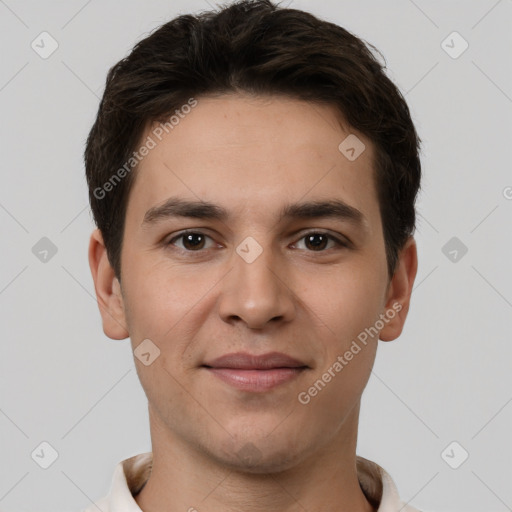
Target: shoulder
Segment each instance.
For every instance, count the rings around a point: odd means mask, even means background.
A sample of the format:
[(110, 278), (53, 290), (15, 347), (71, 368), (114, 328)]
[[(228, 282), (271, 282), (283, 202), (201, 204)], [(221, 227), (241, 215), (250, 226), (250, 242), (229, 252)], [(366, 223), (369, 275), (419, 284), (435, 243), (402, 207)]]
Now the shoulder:
[(356, 457), (358, 477), (361, 488), (369, 501), (377, 512), (395, 512), (399, 510), (401, 512), (422, 512), (400, 499), (397, 487), (388, 472), (380, 465), (370, 460), (360, 456)]
[(152, 469), (152, 452), (147, 452), (127, 458), (116, 465), (112, 479), (109, 493), (80, 512), (117, 512), (140, 511), (133, 498), (141, 489), (148, 479)]

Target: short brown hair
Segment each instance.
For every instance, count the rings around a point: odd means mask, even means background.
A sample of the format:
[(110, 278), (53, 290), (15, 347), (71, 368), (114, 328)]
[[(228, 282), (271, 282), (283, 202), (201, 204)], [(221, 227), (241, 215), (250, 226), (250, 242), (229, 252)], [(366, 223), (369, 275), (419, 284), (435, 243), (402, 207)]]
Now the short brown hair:
[[(136, 45), (128, 56), (117, 63), (108, 72), (105, 89), (95, 122), (89, 134), (84, 155), (90, 202), (96, 224), (102, 233), (110, 262), (119, 280), (121, 273), (121, 251), (127, 204), (135, 175), (126, 166), (149, 123), (165, 119), (191, 98), (203, 95), (242, 92), (259, 95), (283, 94), (293, 98), (332, 105), (351, 126), (368, 137), (375, 146), (374, 170), (385, 243), (389, 277), (394, 274), (399, 251), (415, 230), (415, 202), (421, 179), (420, 142), (404, 98), (370, 50), (378, 50), (341, 27), (299, 10), (282, 8), (268, 0), (242, 0), (216, 11), (203, 12), (198, 15), (182, 15), (166, 23)], [(124, 167), (121, 180), (111, 181), (116, 171)]]

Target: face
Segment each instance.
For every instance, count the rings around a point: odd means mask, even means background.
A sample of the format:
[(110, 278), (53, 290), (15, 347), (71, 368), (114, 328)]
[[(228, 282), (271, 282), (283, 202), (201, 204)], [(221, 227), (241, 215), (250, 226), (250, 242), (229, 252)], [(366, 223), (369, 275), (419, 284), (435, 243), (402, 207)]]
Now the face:
[[(383, 233), (372, 167), (374, 154), (371, 142), (361, 133), (343, 128), (333, 108), (290, 99), (230, 95), (198, 99), (196, 107), (159, 140), (154, 135), (157, 125), (149, 126), (143, 140), (149, 135), (158, 143), (141, 161), (128, 203), (121, 261), (121, 289), (102, 252), (100, 235), (91, 244), (90, 254), (97, 292), (102, 299), (105, 334), (120, 339), (129, 335), (134, 351), (143, 342), (146, 364), (135, 358), (138, 374), (149, 402), (151, 417), (161, 435), (203, 452), (219, 463), (261, 471), (285, 469), (351, 437), (355, 443), (359, 403), (374, 361), (378, 339), (393, 340), (401, 331), (416, 270), (414, 240), (409, 243), (393, 280), (388, 279)], [(349, 134), (355, 134), (366, 148), (354, 161), (338, 148)], [(278, 353), (294, 360), (251, 358)], [(219, 362), (214, 360), (234, 353), (239, 355)]]

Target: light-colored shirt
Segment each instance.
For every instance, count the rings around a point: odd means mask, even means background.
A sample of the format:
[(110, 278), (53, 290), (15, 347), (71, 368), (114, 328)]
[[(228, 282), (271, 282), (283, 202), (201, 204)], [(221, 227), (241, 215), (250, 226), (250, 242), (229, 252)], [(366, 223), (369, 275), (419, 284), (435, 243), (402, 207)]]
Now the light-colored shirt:
[[(87, 508), (82, 512), (142, 512), (134, 498), (142, 489), (149, 478), (152, 467), (152, 451), (131, 457), (120, 462), (115, 469), (109, 494)], [(379, 512), (421, 512), (400, 500), (396, 486), (390, 476), (380, 465), (357, 455), (357, 470), (360, 486), (368, 500)]]

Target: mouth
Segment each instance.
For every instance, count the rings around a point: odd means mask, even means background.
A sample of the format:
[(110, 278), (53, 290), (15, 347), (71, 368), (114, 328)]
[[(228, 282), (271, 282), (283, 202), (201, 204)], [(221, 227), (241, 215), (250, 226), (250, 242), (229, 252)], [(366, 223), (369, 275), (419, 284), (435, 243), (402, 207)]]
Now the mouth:
[(255, 355), (244, 353), (235, 353), (226, 355), (206, 363), (202, 367), (224, 382), (240, 390), (251, 392), (264, 392), (294, 379), (310, 367), (304, 363), (283, 353), (274, 352), (262, 355)]

